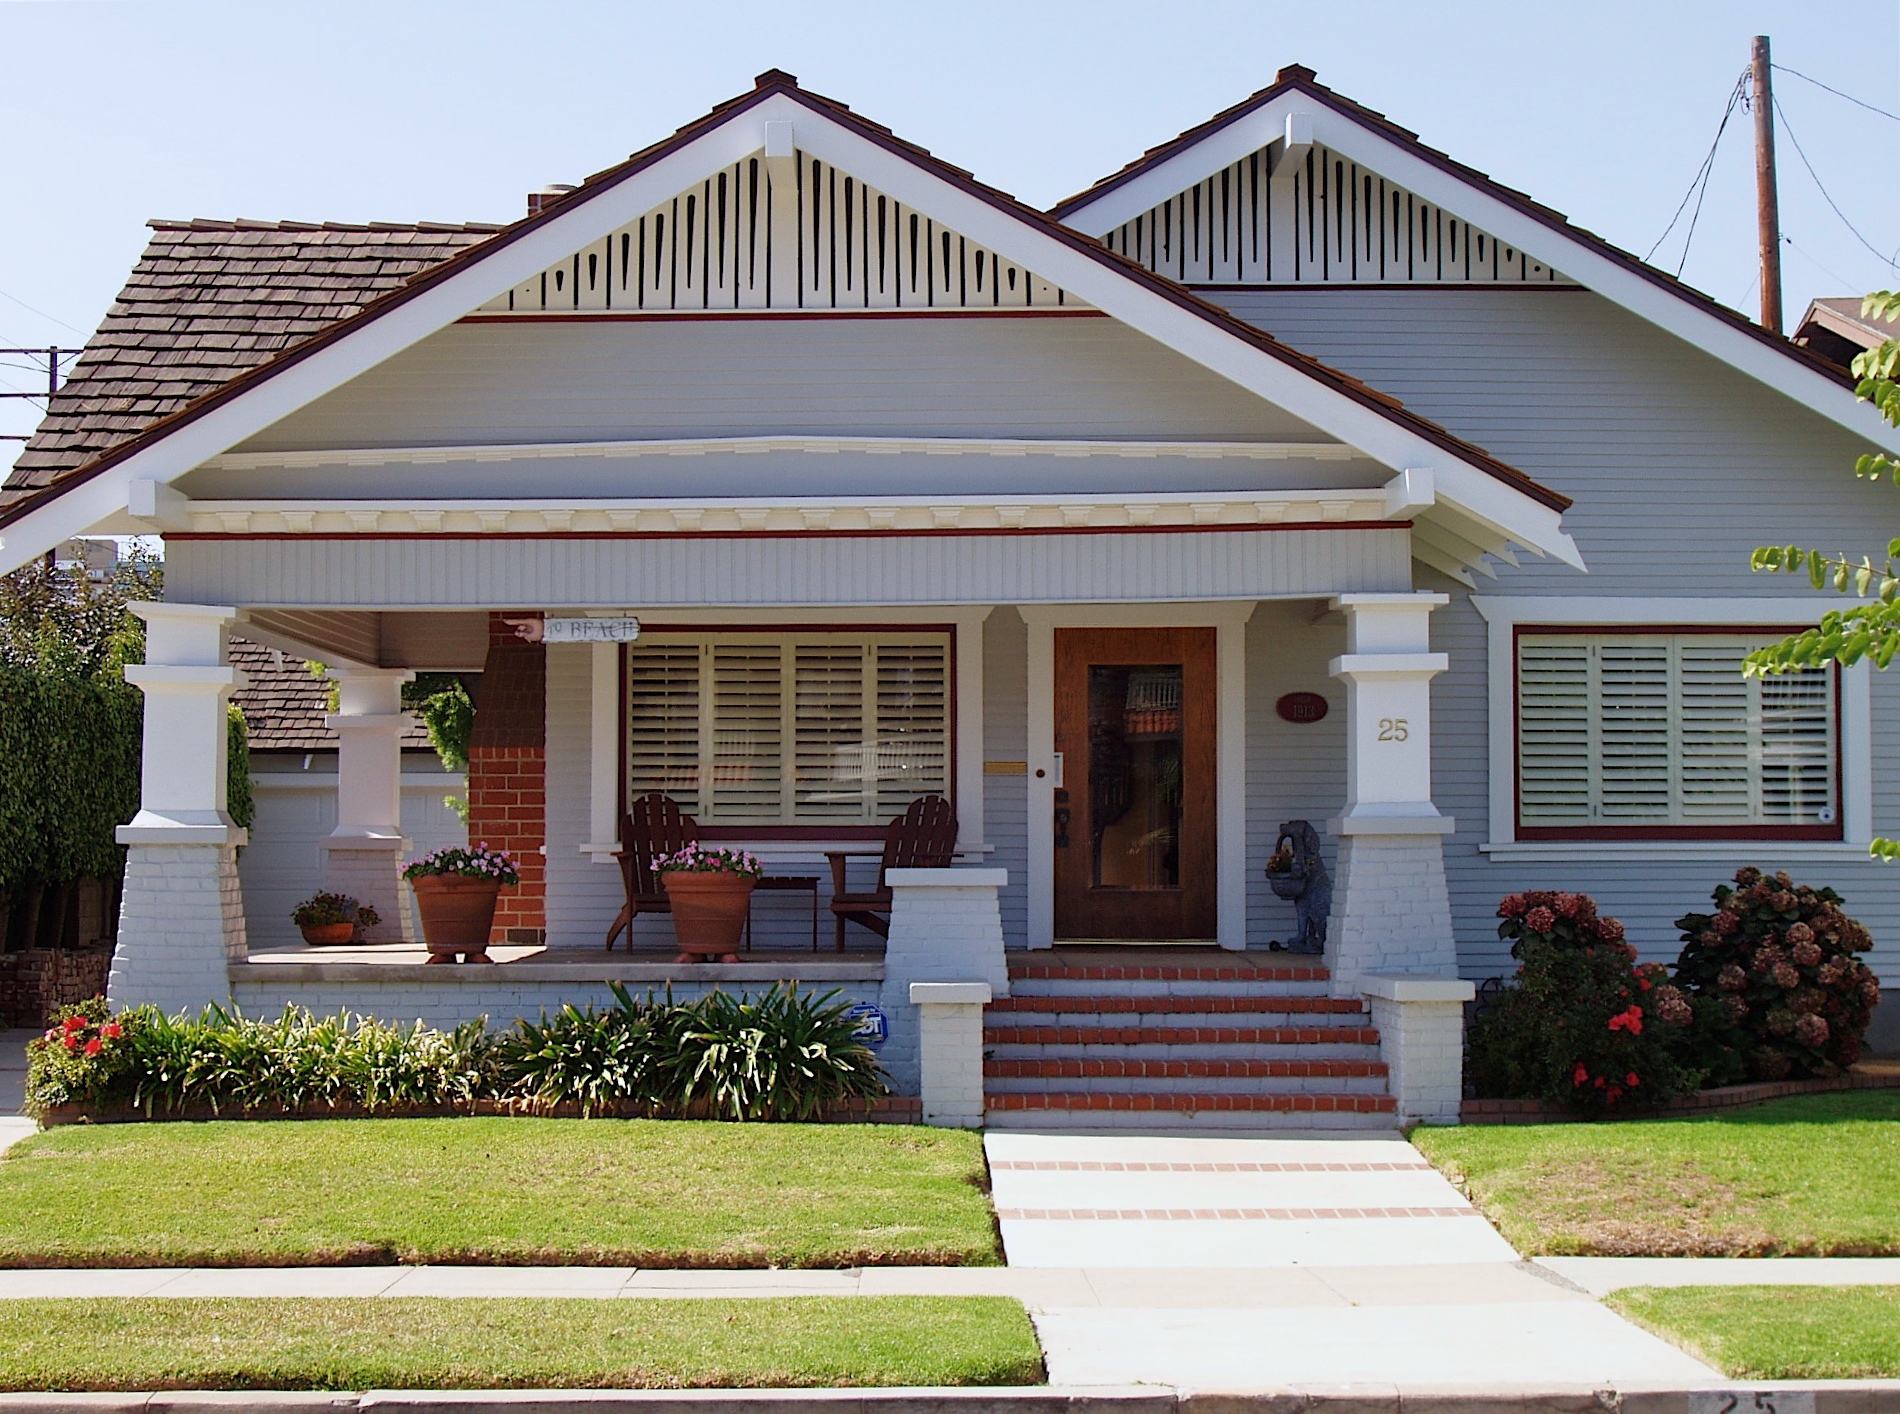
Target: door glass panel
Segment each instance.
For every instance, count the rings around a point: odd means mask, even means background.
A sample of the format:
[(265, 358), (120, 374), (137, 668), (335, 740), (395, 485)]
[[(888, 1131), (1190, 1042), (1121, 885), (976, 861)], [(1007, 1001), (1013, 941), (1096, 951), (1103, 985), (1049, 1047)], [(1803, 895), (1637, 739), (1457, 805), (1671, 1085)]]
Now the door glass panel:
[(1089, 787), (1093, 887), (1117, 889), (1160, 889), (1180, 886), (1179, 832), (1182, 797), (1182, 665), (1097, 665), (1089, 667), (1088, 733)]

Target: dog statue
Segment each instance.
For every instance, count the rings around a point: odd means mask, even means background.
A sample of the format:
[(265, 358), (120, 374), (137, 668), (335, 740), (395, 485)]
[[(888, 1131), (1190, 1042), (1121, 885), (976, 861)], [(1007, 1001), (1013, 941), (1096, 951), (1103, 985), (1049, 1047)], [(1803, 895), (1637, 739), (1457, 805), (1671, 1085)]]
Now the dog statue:
[(1332, 900), (1332, 883), (1320, 852), (1319, 834), (1310, 822), (1304, 820), (1284, 822), (1267, 867), (1267, 877), (1275, 895), (1295, 902), (1299, 934), (1286, 943), (1287, 950), (1304, 954), (1320, 954), (1324, 949)]

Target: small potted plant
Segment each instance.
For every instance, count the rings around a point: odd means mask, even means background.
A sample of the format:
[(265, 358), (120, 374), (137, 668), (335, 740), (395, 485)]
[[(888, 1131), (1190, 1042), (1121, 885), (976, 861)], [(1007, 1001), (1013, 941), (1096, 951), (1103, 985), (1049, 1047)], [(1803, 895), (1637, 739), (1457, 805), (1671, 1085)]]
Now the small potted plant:
[(308, 946), (339, 946), (360, 942), (366, 928), (377, 925), (381, 920), (375, 909), (348, 896), (329, 892), (319, 892), (298, 905), (291, 916)]
[(402, 874), (414, 890), (430, 963), (491, 962), (486, 950), (500, 888), (518, 885), (519, 875), (513, 858), (504, 851), (490, 849), (484, 840), (473, 848), (446, 847), (408, 863)]
[(748, 916), (751, 893), (763, 871), (759, 858), (743, 850), (707, 847), (692, 842), (676, 853), (659, 858), (652, 865), (667, 895), (680, 949), (678, 962), (717, 961), (731, 963), (739, 961), (736, 950)]

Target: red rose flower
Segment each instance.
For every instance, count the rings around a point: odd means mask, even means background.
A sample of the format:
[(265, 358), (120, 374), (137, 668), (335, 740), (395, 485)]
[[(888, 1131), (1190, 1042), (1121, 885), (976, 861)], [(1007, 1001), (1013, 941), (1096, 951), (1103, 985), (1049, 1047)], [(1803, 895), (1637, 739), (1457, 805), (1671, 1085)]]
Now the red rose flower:
[(1626, 1074), (1626, 1083), (1631, 1089), (1640, 1087), (1640, 1077), (1633, 1071)]
[(1580, 1086), (1589, 1079), (1587, 1069), (1583, 1062), (1577, 1062), (1573, 1072), (1573, 1088)]
[(118, 1039), (122, 1034), (122, 1028), (118, 1022), (108, 1022), (102, 1027), (102, 1031), (105, 1036), (112, 1039)]
[(103, 1042), (96, 1037), (86, 1042), (84, 1049), (85, 1053), (88, 1057), (94, 1057), (100, 1054), (103, 1049)]

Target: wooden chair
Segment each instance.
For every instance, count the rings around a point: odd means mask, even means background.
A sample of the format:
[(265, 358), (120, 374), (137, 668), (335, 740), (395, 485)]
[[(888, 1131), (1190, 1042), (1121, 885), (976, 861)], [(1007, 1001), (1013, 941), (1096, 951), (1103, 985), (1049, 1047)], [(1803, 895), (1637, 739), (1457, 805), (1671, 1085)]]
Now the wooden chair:
[(656, 859), (676, 852), (697, 839), (697, 820), (681, 813), (676, 801), (662, 793), (651, 793), (635, 799), (620, 824), (620, 848), (614, 856), (621, 869), (625, 902), (608, 933), (605, 946), (610, 952), (620, 932), (626, 931), (629, 951), (633, 945), (632, 923), (640, 913), (670, 913), (670, 901), (651, 866)]
[[(834, 887), (830, 903), (836, 926), (836, 948), (845, 949), (845, 922), (856, 923), (888, 939), (892, 894), (885, 877), (890, 869), (949, 867), (955, 852), (958, 824), (950, 802), (940, 795), (927, 795), (914, 800), (904, 813), (888, 823), (882, 852), (827, 852)], [(868, 891), (851, 892), (847, 878), (847, 861), (853, 858), (876, 858), (880, 861), (874, 887)]]

